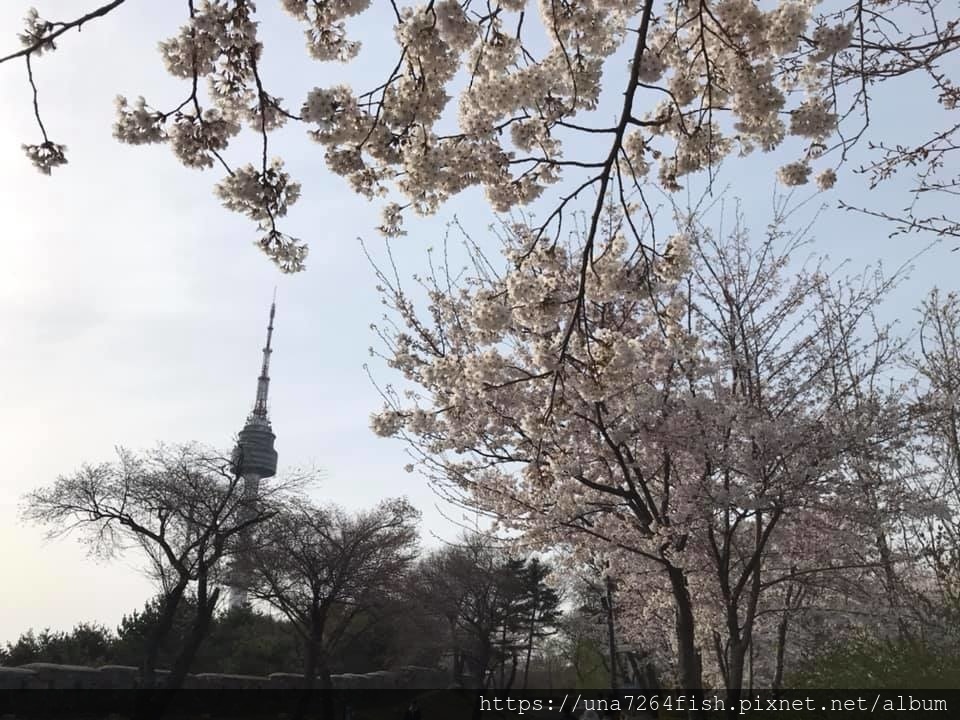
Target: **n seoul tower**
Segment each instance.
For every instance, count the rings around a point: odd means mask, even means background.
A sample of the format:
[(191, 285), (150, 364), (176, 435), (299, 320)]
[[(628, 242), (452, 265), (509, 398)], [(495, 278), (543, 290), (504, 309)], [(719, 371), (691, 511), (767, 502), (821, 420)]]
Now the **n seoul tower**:
[[(266, 345), (263, 349), (262, 366), (258, 380), (254, 407), (238, 437), (238, 441), (233, 453), (234, 470), (244, 481), (243, 493), (249, 507), (253, 507), (258, 497), (261, 479), (273, 477), (276, 473), (278, 455), (274, 447), (275, 438), (268, 415), (269, 365), (272, 350), (271, 345), (276, 304), (276, 292), (270, 308)], [(249, 558), (243, 546), (249, 543), (249, 538), (241, 538), (240, 555), (231, 578), (229, 602), (231, 609), (248, 605), (249, 569)]]

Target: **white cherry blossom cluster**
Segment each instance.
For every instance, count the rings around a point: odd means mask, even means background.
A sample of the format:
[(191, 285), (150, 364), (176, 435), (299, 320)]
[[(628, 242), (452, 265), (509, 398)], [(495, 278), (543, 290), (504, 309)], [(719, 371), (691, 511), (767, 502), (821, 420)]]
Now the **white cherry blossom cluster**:
[(257, 240), (257, 244), (261, 249), (277, 266), (281, 271), (289, 273), (301, 271), (308, 254), (308, 247), (300, 240), (282, 233), (274, 227), (265, 227), (261, 225), (259, 229), (266, 232)]
[(632, 131), (626, 137), (624, 143), (624, 153), (629, 165), (630, 170), (633, 175), (638, 178), (644, 178), (650, 170), (651, 157), (645, 140), (642, 133), (637, 131)]
[[(263, 138), (265, 156), (268, 133), (282, 126), (292, 115), (283, 109), (281, 99), (270, 95), (264, 88), (256, 67), (263, 49), (257, 37), (256, 6), (251, 0), (203, 0), (193, 8), (189, 20), (175, 37), (160, 43), (160, 51), (169, 73), (193, 82), (194, 88), (190, 97), (173, 111), (164, 112), (151, 108), (141, 96), (132, 106), (123, 96), (117, 98), (117, 118), (113, 134), (123, 142), (138, 144), (169, 142), (175, 154), (186, 167), (206, 169), (221, 164), (229, 174), (215, 189), (226, 208), (246, 215), (256, 222), (263, 234), (256, 243), (285, 271), (301, 270), (307, 249), (303, 243), (280, 232), (275, 224), (299, 198), (300, 186), (289, 179), (278, 160), (255, 169), (251, 164), (231, 171), (222, 155), (232, 139), (240, 133), (244, 121)], [(212, 106), (204, 108), (197, 94), (196, 81), (207, 79), (207, 93)]]
[(816, 182), (819, 189), (824, 191), (832, 189), (834, 187), (837, 178), (836, 171), (831, 168), (828, 168), (817, 175)]
[[(537, 10), (552, 47), (539, 59), (530, 54), (511, 26), (518, 18), (509, 13), (530, 12), (525, 3), (502, 3), (495, 13), (472, 13), (469, 5), (450, 1), (401, 7), (394, 35), (402, 52), (400, 65), (376, 95), (358, 95), (343, 85), (311, 90), (301, 114), (315, 140), (327, 146), (327, 167), (347, 177), (355, 190), (372, 198), (383, 194), (391, 183), (408, 201), (390, 209), (408, 207), (420, 214), (434, 213), (447, 198), (474, 184), (483, 186), (494, 209), (501, 212), (534, 201), (563, 177), (563, 123), (597, 106), (605, 62), (629, 37), (624, 29), (643, 15), (643, 3), (626, 1), (540, 2)], [(812, 3), (786, 2), (765, 13), (751, 0), (724, 0), (709, 14), (666, 3), (648, 47), (640, 56), (639, 78), (666, 85), (671, 99), (648, 115), (653, 134), (672, 141), (647, 153), (660, 159), (659, 181), (668, 189), (677, 190), (682, 176), (707, 170), (734, 149), (775, 148), (787, 134), (780, 115), (786, 108), (786, 95), (777, 87), (778, 63), (803, 49), (803, 33), (812, 22)], [(348, 59), (358, 48), (347, 36), (343, 20), (367, 10), (368, 2), (321, 3), (285, 2), (286, 9), (307, 25), (312, 50), (321, 59)], [(440, 133), (438, 124), (450, 99), (446, 87), (462, 69), (470, 78), (459, 98), (459, 134)], [(802, 105), (790, 132), (822, 137), (836, 117)], [(642, 181), (651, 162), (636, 155), (637, 142), (649, 147), (650, 140), (631, 132), (633, 170)], [(726, 105), (732, 107), (737, 144), (720, 122), (703, 122), (709, 113), (722, 114)], [(822, 22), (818, 51), (839, 50), (841, 33), (830, 35)], [(518, 167), (518, 152), (530, 154)], [(704, 38), (705, 54), (693, 40)], [(397, 221), (381, 225), (389, 230), (398, 227)]]
[(264, 91), (256, 100), (251, 100), (247, 107), (243, 108), (240, 114), (246, 118), (250, 128), (261, 133), (267, 133), (282, 127), (292, 117), (283, 108), (283, 98), (273, 97)]
[[(372, 199), (399, 192), (381, 228), (397, 235), (404, 213), (433, 214), (449, 198), (473, 186), (482, 187), (494, 211), (503, 212), (532, 203), (570, 175), (597, 170), (574, 194), (615, 181), (626, 187), (655, 181), (670, 192), (680, 189), (683, 177), (709, 170), (731, 153), (774, 150), (790, 133), (822, 145), (837, 127), (837, 112), (825, 101), (829, 75), (824, 69), (851, 43), (851, 25), (817, 12), (817, 0), (781, 0), (767, 5), (754, 0), (714, 0), (700, 5), (669, 0), (503, 0), (488, 9), (471, 0), (400, 3), (392, 8), (395, 58), (383, 66), (388, 73), (376, 89), (363, 93), (336, 81), (307, 90), (298, 116), (270, 93), (258, 67), (263, 50), (258, 35), (254, 0), (197, 0), (180, 32), (159, 44), (167, 72), (190, 83), (191, 95), (174, 110), (153, 109), (143, 101), (119, 101), (115, 136), (134, 145), (166, 141), (187, 167), (206, 168), (223, 163), (222, 154), (244, 123), (263, 137), (290, 120), (303, 121), (313, 139), (324, 146), (327, 168), (347, 178), (353, 190)], [(304, 26), (309, 53), (318, 60), (348, 62), (357, 56), (361, 43), (349, 34), (347, 21), (373, 9), (370, 0), (282, 0), (283, 8)], [(628, 100), (614, 128), (596, 127), (590, 113), (598, 109), (602, 90), (619, 86)], [(63, 28), (31, 12), (21, 39), (34, 52), (50, 48)], [(586, 132), (609, 144), (602, 162), (570, 156)], [(796, 162), (780, 174), (792, 183), (807, 182)], [(610, 59), (623, 49), (634, 57), (625, 72)], [(535, 52), (528, 38), (538, 31), (548, 40)], [(797, 162), (809, 165), (817, 158), (810, 150)], [(196, 81), (206, 80), (206, 98), (197, 94)]]
[(204, 1), (192, 23), (181, 28), (177, 36), (159, 43), (159, 49), (167, 71), (173, 76), (188, 79), (192, 78), (195, 73), (201, 76), (208, 76), (215, 71), (216, 63), (220, 56), (224, 38), (221, 29), (226, 27), (225, 6)]
[[(645, 116), (648, 122), (654, 122), (654, 133), (676, 137), (677, 151), (663, 156), (659, 179), (666, 188), (679, 189), (679, 177), (705, 168), (696, 158), (704, 153), (704, 129), (711, 138), (706, 147), (712, 165), (731, 151), (735, 145), (712, 125), (712, 120), (726, 105), (732, 111), (734, 128), (741, 154), (758, 147), (766, 151), (777, 148), (788, 132), (780, 116), (787, 108), (788, 95), (843, 47), (841, 31), (829, 36), (832, 41), (817, 44), (823, 54), (808, 57), (803, 73), (789, 72), (797, 65), (793, 58), (804, 50), (804, 34), (813, 17), (814, 2), (783, 2), (767, 13), (751, 0), (728, 0), (716, 3), (709, 11), (693, 6), (672, 8), (682, 22), (665, 25), (652, 32), (652, 52), (658, 60), (643, 70), (657, 77), (673, 71), (667, 82), (671, 97)], [(790, 134), (821, 139), (835, 131), (837, 119), (815, 95), (790, 113), (795, 118), (789, 129)], [(686, 115), (692, 108), (693, 118)], [(831, 26), (820, 24), (827, 31)]]
[(461, 3), (456, 0), (442, 0), (434, 4), (433, 9), (440, 35), (450, 48), (456, 51), (464, 51), (473, 45), (477, 38), (479, 27), (468, 18)]
[(813, 32), (812, 38), (815, 49), (810, 58), (816, 62), (827, 59), (848, 48), (853, 38), (853, 23), (846, 23), (837, 25), (819, 24)]
[(65, 154), (67, 147), (50, 141), (46, 141), (42, 143), (31, 145), (23, 144), (22, 148), (35, 167), (44, 174), (50, 175), (53, 168), (66, 164), (67, 160)]
[(406, 231), (402, 229), (402, 208), (396, 203), (391, 203), (384, 206), (382, 213), (382, 224), (378, 227), (382, 234), (387, 237), (398, 237), (406, 235)]
[(248, 164), (235, 170), (226, 178), (217, 185), (216, 191), (227, 208), (234, 211), (239, 212), (260, 223), (266, 222), (272, 219), (285, 216), (289, 206), (296, 202), (300, 194), (300, 184), (291, 181), (289, 176), (282, 168), (282, 161), (274, 159), (265, 173)]
[[(202, 116), (179, 114), (171, 121), (167, 134), (174, 152), (184, 165), (195, 168), (209, 168), (215, 165), (215, 153), (226, 149), (229, 143), (229, 139), (240, 132), (240, 124), (229, 116), (224, 116), (220, 110), (212, 108), (205, 111)], [(135, 126), (130, 126), (133, 131), (140, 130)]]
[(54, 24), (41, 18), (37, 9), (31, 6), (24, 20), (24, 30), (17, 35), (23, 47), (36, 47), (35, 53), (39, 55), (46, 51), (56, 50), (56, 44), (49, 38)]
[(167, 117), (160, 112), (148, 107), (145, 99), (140, 95), (131, 107), (126, 97), (118, 96), (115, 101), (117, 113), (117, 119), (115, 123), (113, 132), (115, 137), (123, 142), (134, 145), (159, 143), (166, 141), (168, 137), (165, 126)]
[(312, 56), (321, 61), (345, 61), (351, 59), (359, 52), (360, 43), (347, 38), (344, 21), (348, 18), (359, 14), (368, 9), (371, 4), (370, 0), (325, 0), (318, 2), (311, 0), (282, 0), (283, 7), (290, 14), (308, 26), (305, 32), (307, 40), (307, 47)]
[(782, 184), (789, 187), (803, 185), (807, 183), (811, 170), (809, 163), (805, 161), (797, 161), (784, 166), (778, 170), (778, 178)]
[(189, 80), (195, 76), (207, 79), (210, 95), (224, 112), (241, 110), (254, 98), (252, 63), (259, 59), (260, 46), (253, 14), (256, 5), (248, 0), (225, 1), (203, 0), (196, 8), (189, 22), (182, 27), (178, 35), (158, 45), (169, 74)]
[(819, 97), (813, 97), (802, 102), (791, 114), (791, 121), (790, 130), (791, 134), (816, 140), (821, 141), (828, 137), (836, 128), (837, 116), (833, 113), (827, 100)]

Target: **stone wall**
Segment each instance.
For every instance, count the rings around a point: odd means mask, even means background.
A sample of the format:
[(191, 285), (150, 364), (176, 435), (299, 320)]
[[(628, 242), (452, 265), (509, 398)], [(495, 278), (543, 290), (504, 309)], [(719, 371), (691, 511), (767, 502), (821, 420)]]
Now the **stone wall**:
[[(33, 663), (17, 667), (0, 667), (0, 690), (15, 689), (132, 689), (138, 686), (139, 668), (124, 666), (105, 666), (97, 668), (46, 663)], [(426, 689), (446, 688), (450, 683), (450, 675), (445, 671), (433, 668), (409, 666), (390, 671), (381, 671), (364, 674), (341, 674), (332, 676), (333, 687), (337, 689)], [(254, 676), (211, 673), (189, 674), (184, 683), (184, 688), (199, 689), (290, 689), (303, 687), (302, 675), (287, 673), (275, 673), (268, 676)], [(158, 676), (167, 675), (168, 671), (158, 670)]]

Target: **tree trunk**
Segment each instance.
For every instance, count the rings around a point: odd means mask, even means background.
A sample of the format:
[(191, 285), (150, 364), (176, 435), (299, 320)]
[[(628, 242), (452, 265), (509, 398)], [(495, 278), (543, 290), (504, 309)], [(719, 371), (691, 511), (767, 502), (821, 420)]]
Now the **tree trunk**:
[(902, 612), (901, 601), (902, 595), (900, 591), (900, 584), (896, 574), (892, 552), (881, 520), (877, 518), (876, 544), (881, 562), (885, 579), (886, 591), (888, 603), (891, 609), (895, 614), (899, 635), (902, 641), (910, 641), (910, 630)]
[(187, 586), (187, 581), (184, 577), (163, 598), (157, 624), (153, 628), (146, 639), (140, 676), (141, 688), (153, 688), (156, 683), (155, 673), (157, 660), (161, 649), (173, 626), (177, 610)]
[(209, 631), (213, 614), (221, 591), (217, 587), (207, 598), (205, 592), (198, 596), (197, 614), (186, 642), (179, 654), (170, 674), (167, 687), (171, 689), (180, 689), (191, 667), (197, 652)]
[[(748, 651), (752, 654), (753, 629), (759, 600), (762, 590), (761, 576), (762, 566), (762, 552), (765, 545), (764, 538), (769, 536), (769, 531), (779, 519), (781, 511), (777, 510), (770, 515), (766, 529), (763, 524), (763, 514), (757, 513), (754, 526), (755, 536), (755, 548), (751, 563), (749, 594), (743, 613), (742, 625), (736, 599), (728, 600), (727, 617), (729, 656), (727, 671), (727, 685), (729, 704), (738, 708), (744, 685), (744, 679)], [(733, 708), (728, 708), (728, 716), (733, 717)]]
[[(743, 681), (747, 646), (749, 645), (748, 628), (741, 629), (737, 606), (730, 600), (726, 612), (727, 619), (726, 664), (724, 676), (728, 700), (728, 716), (733, 717), (732, 713), (738, 712), (739, 702), (744, 685)], [(716, 637), (719, 648), (720, 636), (717, 632)]]
[(495, 682), (495, 677), (494, 636), (495, 630), (490, 630), (488, 636), (482, 640), (479, 646), (478, 655), (474, 660), (475, 667), (472, 671), (478, 679), (478, 686), (483, 689), (487, 688)]
[(530, 663), (531, 659), (537, 616), (539, 605), (539, 583), (534, 590), (533, 605), (530, 618), (530, 623), (527, 641), (523, 681), (523, 689), (527, 688)]
[(632, 680), (632, 684), (640, 689), (650, 692), (660, 691), (660, 686), (653, 663), (646, 659), (647, 656), (639, 656), (635, 651), (631, 651), (625, 654), (626, 659), (631, 669)]
[(525, 653), (525, 659), (523, 679), (523, 689), (527, 689), (532, 650), (534, 631), (534, 625), (532, 620)]
[(511, 689), (516, 678), (518, 663), (518, 656), (516, 651), (512, 652), (511, 671), (506, 683), (503, 687), (504, 690), (509, 690)]
[(319, 594), (315, 592), (312, 602), (310, 613), (310, 624), (307, 630), (304, 675), (304, 683), (307, 689), (315, 688), (318, 678), (320, 681), (320, 688), (326, 690), (332, 687), (323, 646), (327, 611), (325, 607), (321, 607), (321, 599)]
[(457, 638), (456, 626), (456, 622), (454, 618), (447, 616), (447, 621), (449, 626), (451, 655), (451, 667), (452, 683), (456, 685), (460, 685), (462, 681), (463, 667), (462, 655)]
[(321, 703), (321, 708), (322, 712), (321, 717), (325, 720), (334, 720), (335, 716), (334, 698), (332, 693), (333, 687), (331, 672), (324, 652), (321, 647), (317, 657), (316, 678), (316, 686), (322, 692)]
[(454, 650), (452, 666), (453, 666), (453, 673), (456, 684), (460, 685), (463, 681), (466, 665), (463, 652), (458, 648)]
[(334, 698), (332, 692), (333, 686), (326, 648), (324, 646), (324, 638), (328, 616), (329, 606), (326, 600), (321, 604), (319, 594), (315, 594), (311, 611), (310, 643), (313, 667), (308, 669), (308, 678), (309, 688), (318, 685), (322, 693), (321, 700), (321, 719), (326, 720), (334, 720), (335, 716)]
[[(666, 566), (676, 606), (676, 631), (678, 650), (679, 679), (682, 690), (700, 697), (702, 689), (702, 668), (700, 654), (696, 646), (695, 633), (695, 623), (692, 605), (686, 578), (682, 569), (672, 566)], [(706, 715), (701, 711), (688, 711), (688, 718), (702, 718)]]
[(506, 664), (507, 629), (506, 620), (504, 620), (501, 636), (500, 653), (500, 677), (499, 686), (502, 690), (505, 686), (505, 672)]
[(727, 652), (724, 647), (723, 641), (719, 631), (713, 630), (714, 651), (723, 682), (725, 687), (729, 687), (728, 662)]
[(743, 684), (743, 679), (747, 645), (742, 639), (731, 639), (729, 650), (728, 675), (727, 677), (728, 717), (736, 717), (739, 713), (739, 702), (742, 694)]
[(608, 577), (606, 580), (606, 591), (605, 602), (607, 619), (608, 641), (608, 648), (610, 660), (610, 686), (612, 690), (616, 690), (618, 685), (616, 638), (613, 605), (613, 581)]
[(313, 689), (316, 681), (319, 662), (319, 649), (312, 638), (306, 642), (306, 655), (304, 669), (304, 684), (307, 689)]
[(321, 717), (325, 720), (333, 720), (335, 711), (333, 697), (331, 692), (333, 688), (332, 679), (326, 656), (321, 644), (321, 638), (312, 632), (307, 643), (304, 673), (304, 682), (307, 690), (321, 690)]
[(784, 669), (786, 641), (789, 627), (790, 607), (789, 608), (790, 592), (788, 589), (787, 603), (777, 629), (777, 640), (775, 670), (772, 686), (773, 691), (779, 691), (782, 687)]
[(328, 691), (333, 689), (332, 676), (325, 654), (321, 652), (319, 655), (316, 671), (316, 678), (318, 686), (321, 690)]

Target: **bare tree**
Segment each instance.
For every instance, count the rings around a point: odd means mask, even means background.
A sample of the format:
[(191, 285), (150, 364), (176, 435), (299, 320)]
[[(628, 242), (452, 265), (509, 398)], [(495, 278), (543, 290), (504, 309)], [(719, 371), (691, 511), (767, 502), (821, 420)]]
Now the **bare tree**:
[(161, 614), (144, 647), (140, 681), (146, 687), (154, 686), (157, 655), (172, 627), (178, 608), (189, 589), (196, 594), (196, 610), (188, 637), (179, 652), (167, 686), (180, 686), (200, 645), (206, 635), (226, 577), (227, 562), (240, 535), (273, 516), (272, 498), (291, 485), (274, 482), (255, 504), (243, 495), (243, 480), (236, 475), (228, 458), (194, 445), (161, 447), (144, 455), (118, 448), (118, 461), (94, 466), (86, 465), (73, 474), (59, 477), (53, 485), (34, 491), (25, 498), (24, 517), (48, 527), (51, 538), (81, 531), (92, 552), (106, 558), (135, 547), (145, 554), (149, 562), (149, 571), (161, 587)]
[(398, 594), (406, 577), (406, 572), (416, 553), (419, 512), (402, 498), (382, 502), (371, 510), (351, 515), (336, 507), (318, 507), (302, 500), (291, 500), (260, 529), (258, 547), (254, 552), (252, 596), (268, 603), (289, 619), (303, 641), (305, 649), (304, 680), (311, 688), (318, 679), (322, 689), (332, 688), (329, 663), (331, 652), (339, 643), (348, 642), (362, 614), (373, 608), (386, 597)]

